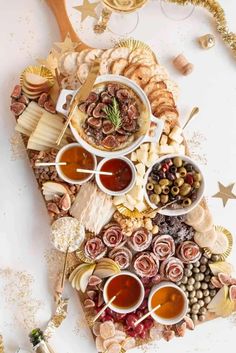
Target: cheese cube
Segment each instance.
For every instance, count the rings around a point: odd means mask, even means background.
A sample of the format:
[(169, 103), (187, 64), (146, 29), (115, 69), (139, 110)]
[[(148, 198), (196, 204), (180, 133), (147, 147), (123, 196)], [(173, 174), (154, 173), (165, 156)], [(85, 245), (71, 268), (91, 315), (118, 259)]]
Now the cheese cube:
[(136, 166), (137, 173), (141, 176), (143, 177), (145, 173), (145, 165), (142, 163), (138, 163)]
[(159, 154), (170, 154), (175, 153), (175, 150), (173, 146), (169, 145), (160, 145), (158, 150)]
[(136, 153), (137, 155), (137, 159), (139, 162), (143, 162), (145, 164), (148, 158), (148, 152), (147, 150), (143, 150), (139, 149), (139, 151), (138, 149)]
[(150, 143), (149, 153), (156, 152), (157, 150), (157, 145), (158, 147), (157, 143)]
[(143, 151), (148, 151), (150, 147), (149, 143), (145, 143), (140, 145), (140, 149)]
[(131, 155), (131, 161), (136, 162), (137, 160), (137, 156), (136, 152), (132, 152)]
[(126, 196), (124, 195), (120, 195), (122, 196), (115, 196), (113, 199), (113, 203), (115, 206), (123, 203), (126, 202)]
[(138, 203), (137, 203), (135, 207), (139, 212), (143, 212), (146, 208), (146, 204), (142, 201)]
[(138, 175), (136, 177), (136, 185), (138, 186), (142, 186), (144, 184), (144, 180), (143, 177), (142, 177)]
[(160, 145), (166, 145), (168, 140), (168, 139), (167, 135), (163, 134), (162, 135), (160, 141)]

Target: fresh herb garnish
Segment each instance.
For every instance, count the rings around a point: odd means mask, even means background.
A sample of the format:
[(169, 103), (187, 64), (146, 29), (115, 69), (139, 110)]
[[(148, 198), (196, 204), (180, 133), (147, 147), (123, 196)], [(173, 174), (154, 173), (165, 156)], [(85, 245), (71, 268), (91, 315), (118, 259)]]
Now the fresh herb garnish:
[(112, 102), (113, 103), (108, 106), (107, 106), (103, 109), (107, 116), (107, 119), (111, 121), (111, 122), (114, 126), (116, 130), (120, 128), (122, 124), (121, 117), (121, 115), (119, 105), (116, 99), (116, 98), (113, 97)]

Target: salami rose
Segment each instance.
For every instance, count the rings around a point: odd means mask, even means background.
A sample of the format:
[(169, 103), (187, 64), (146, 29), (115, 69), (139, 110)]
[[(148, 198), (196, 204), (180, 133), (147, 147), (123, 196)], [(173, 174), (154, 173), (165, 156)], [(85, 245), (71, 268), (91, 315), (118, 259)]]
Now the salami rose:
[(173, 238), (169, 235), (160, 235), (162, 236), (157, 236), (153, 239), (152, 246), (152, 250), (155, 256), (161, 261), (165, 260), (170, 257), (174, 255), (175, 251), (175, 244)]
[(124, 247), (120, 247), (116, 249), (113, 249), (109, 252), (108, 257), (115, 261), (121, 269), (126, 269), (130, 265), (132, 258), (132, 254), (130, 250), (128, 248)]
[(194, 242), (190, 241), (186, 241), (184, 242), (178, 246), (177, 251), (177, 257), (184, 263), (188, 263), (186, 264), (193, 263), (199, 260), (201, 256), (201, 252), (199, 246)]
[(160, 267), (160, 273), (162, 277), (173, 282), (177, 282), (181, 280), (183, 276), (184, 271), (184, 267), (182, 262), (177, 258), (173, 257), (171, 257), (163, 261)]
[(124, 244), (120, 244), (124, 241), (124, 235), (123, 235), (121, 227), (117, 224), (116, 223), (112, 223), (110, 226), (106, 227), (106, 228), (103, 233), (103, 240), (106, 245), (111, 248), (123, 245)]
[(156, 276), (156, 275), (158, 272), (159, 266), (159, 262), (158, 260), (153, 253), (147, 252), (142, 252), (136, 256), (134, 261), (133, 263), (134, 269), (137, 274), (142, 277), (148, 277), (148, 278)]
[(98, 259), (104, 256), (107, 250), (101, 239), (97, 237), (95, 237), (90, 239), (85, 243), (84, 250), (85, 255), (94, 260), (97, 259)]
[(128, 244), (131, 249), (135, 251), (142, 251), (146, 249), (150, 246), (152, 238), (152, 235), (146, 228), (142, 227), (134, 231), (128, 241)]

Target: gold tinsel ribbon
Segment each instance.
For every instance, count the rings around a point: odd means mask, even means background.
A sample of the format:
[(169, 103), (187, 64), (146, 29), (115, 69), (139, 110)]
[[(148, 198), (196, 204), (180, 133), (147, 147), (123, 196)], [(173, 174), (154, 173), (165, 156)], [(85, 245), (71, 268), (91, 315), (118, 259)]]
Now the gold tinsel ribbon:
[(0, 335), (0, 353), (4, 353), (4, 349), (3, 338), (1, 334)]
[(236, 57), (236, 33), (231, 32), (228, 27), (226, 18), (224, 10), (218, 2), (214, 0), (167, 0), (167, 1), (181, 5), (186, 5), (191, 4), (195, 6), (200, 6), (206, 8), (213, 16), (216, 22), (216, 26), (217, 30), (220, 34), (224, 42), (230, 47), (233, 52), (235, 57)]

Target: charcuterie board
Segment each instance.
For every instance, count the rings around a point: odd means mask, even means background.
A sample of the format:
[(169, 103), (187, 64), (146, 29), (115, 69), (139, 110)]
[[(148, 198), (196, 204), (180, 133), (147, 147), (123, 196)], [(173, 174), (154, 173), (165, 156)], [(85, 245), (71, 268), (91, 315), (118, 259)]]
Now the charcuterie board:
[[(47, 65), (27, 67), (19, 77), (19, 84), (13, 89), (11, 109), (17, 119), (16, 130), (22, 134), (32, 167), (46, 204), (52, 225), (52, 241), (58, 240), (56, 247), (61, 250), (70, 250), (75, 258), (75, 266), (68, 269), (68, 280), (79, 294), (99, 352), (118, 353), (155, 339), (164, 338), (167, 342), (175, 337), (183, 337), (187, 329), (193, 330), (195, 325), (218, 316), (226, 316), (235, 310), (235, 280), (232, 276), (232, 266), (225, 261), (232, 248), (232, 236), (228, 231), (215, 225), (204, 200), (204, 176), (199, 166), (189, 156), (182, 129), (179, 125), (179, 113), (177, 105), (179, 89), (176, 83), (172, 81), (166, 69), (160, 65), (152, 50), (145, 44), (135, 40), (126, 40), (107, 50), (96, 49), (70, 50), (54, 53), (56, 65), (53, 69)], [(87, 81), (96, 58), (100, 58), (100, 66), (95, 83), (85, 98), (77, 104), (69, 126), (59, 144), (56, 142), (78, 93)], [(72, 233), (72, 222), (80, 226), (73, 231), (77, 232), (76, 247), (65, 244), (62, 228), (56, 226), (58, 220), (63, 220), (63, 227)], [(142, 320), (149, 311), (154, 312)], [(107, 303), (107, 308), (100, 313)], [(56, 165), (39, 165), (51, 163)], [(153, 311), (156, 305), (161, 306)]]

